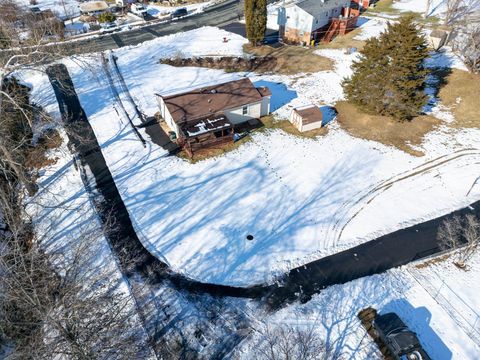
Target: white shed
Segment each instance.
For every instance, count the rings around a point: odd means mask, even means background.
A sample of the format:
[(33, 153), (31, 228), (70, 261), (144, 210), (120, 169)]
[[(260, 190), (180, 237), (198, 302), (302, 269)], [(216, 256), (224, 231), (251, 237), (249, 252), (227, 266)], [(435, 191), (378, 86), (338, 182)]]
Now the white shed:
[(296, 108), (292, 110), (290, 118), (290, 122), (301, 132), (309, 131), (315, 129), (322, 127), (323, 114), (321, 110), (317, 106), (313, 105), (307, 105), (305, 106)]

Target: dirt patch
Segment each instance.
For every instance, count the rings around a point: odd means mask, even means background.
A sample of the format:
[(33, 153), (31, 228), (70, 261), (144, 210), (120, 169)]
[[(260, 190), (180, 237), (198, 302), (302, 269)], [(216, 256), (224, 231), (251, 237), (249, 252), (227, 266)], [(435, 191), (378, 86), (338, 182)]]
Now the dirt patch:
[(328, 132), (328, 127), (323, 127), (304, 132), (300, 132), (290, 121), (286, 120), (277, 120), (271, 115), (262, 118), (261, 121), (264, 126), (258, 130), (261, 131), (267, 129), (280, 129), (292, 135), (300, 137), (309, 138), (314, 138), (318, 136), (325, 136)]
[(182, 150), (176, 155), (191, 163), (196, 163), (200, 161), (215, 157), (220, 156), (237, 149), (243, 144), (251, 140), (251, 136), (247, 136), (235, 142), (218, 145), (217, 147), (211, 147), (203, 149), (196, 150), (192, 158), (185, 150)]
[(480, 75), (456, 69), (453, 69), (451, 73), (446, 77), (444, 86), (440, 88), (438, 95), (443, 105), (449, 107), (456, 120), (449, 125), (456, 128), (480, 128), (480, 116), (478, 110), (477, 104), (480, 86)]
[(331, 42), (327, 43), (323, 43), (321, 42), (317, 44), (316, 48), (321, 49), (338, 49), (355, 48), (359, 50), (359, 51), (363, 49), (366, 41), (354, 39), (355, 36), (359, 35), (362, 31), (362, 27), (357, 27), (357, 28), (344, 35), (340, 35), (335, 37)]
[(421, 144), (425, 135), (441, 124), (441, 121), (431, 116), (419, 116), (408, 122), (400, 122), (389, 117), (369, 114), (363, 112), (352, 104), (343, 101), (336, 104), (336, 108), (338, 112), (337, 121), (345, 130), (353, 136), (365, 139), (379, 142), (388, 146), (393, 146), (414, 156), (421, 156), (425, 155), (421, 151), (415, 150), (412, 146)]
[(250, 57), (252, 58), (242, 57), (224, 56), (222, 57), (205, 57), (183, 58), (161, 59), (159, 63), (177, 67), (201, 67), (215, 69), (222, 69), (228, 72), (240, 72), (244, 71), (267, 72), (273, 71), (277, 66), (276, 58), (270, 56), (260, 57)]
[(436, 264), (441, 263), (449, 259), (451, 255), (450, 254), (446, 254), (446, 255), (441, 256), (433, 258), (433, 259), (423, 262), (419, 264), (415, 265), (415, 268), (420, 269), (426, 268), (432, 265)]
[(178, 57), (170, 59), (161, 59), (160, 63), (178, 67), (191, 66), (225, 70), (227, 72), (241, 72), (246, 71), (260, 73), (276, 73), (289, 75), (300, 73), (309, 73), (333, 69), (333, 62), (329, 59), (315, 54), (313, 49), (296, 46), (291, 46), (285, 45), (278, 48), (274, 48), (267, 46), (252, 47), (251, 45), (244, 45), (245, 52), (252, 56), (238, 57), (231, 56), (215, 57), (206, 57), (184, 58)]
[(58, 158), (51, 158), (47, 156), (47, 151), (54, 149), (59, 148), (63, 141), (63, 140), (58, 131), (54, 130), (49, 130), (44, 133), (38, 140), (36, 145), (32, 147), (28, 153), (26, 165), (30, 168), (37, 170), (50, 165), (55, 164)]
[(276, 62), (275, 67), (271, 71), (281, 74), (290, 75), (300, 73), (311, 73), (333, 69), (333, 61), (325, 57), (315, 54), (315, 49), (298, 46), (284, 45), (278, 48), (274, 48), (269, 46), (263, 46), (253, 47), (248, 44), (244, 46), (244, 51), (249, 54), (259, 57), (263, 57), (274, 58)]

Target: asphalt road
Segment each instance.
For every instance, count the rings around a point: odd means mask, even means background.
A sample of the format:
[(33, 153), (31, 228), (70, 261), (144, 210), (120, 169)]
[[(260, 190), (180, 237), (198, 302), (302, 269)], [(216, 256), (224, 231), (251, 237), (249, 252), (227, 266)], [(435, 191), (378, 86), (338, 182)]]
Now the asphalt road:
[(82, 166), (89, 167), (95, 178), (97, 191), (88, 190), (96, 199), (94, 203), (103, 223), (109, 223), (109, 216), (115, 216), (117, 227), (105, 234), (120, 262), (124, 275), (128, 277), (137, 274), (143, 275), (146, 282), (160, 282), (167, 279), (180, 289), (192, 292), (207, 293), (216, 296), (228, 296), (265, 299), (272, 308), (278, 308), (289, 302), (299, 299), (306, 301), (314, 294), (331, 285), (344, 283), (358, 278), (383, 272), (391, 268), (397, 267), (439, 252), (436, 239), (437, 230), (442, 221), (455, 215), (474, 213), (480, 217), (480, 201), (468, 207), (444, 216), (407, 228), (399, 230), (345, 251), (320, 259), (289, 271), (277, 285), (258, 285), (244, 288), (202, 283), (185, 277), (170, 271), (167, 265), (151, 254), (143, 246), (134, 229), (125, 206), (106, 163), (94, 133), (82, 108), (65, 65), (53, 65), (46, 70), (56, 95), (65, 128), (81, 162)]
[(100, 37), (91, 38), (70, 43), (65, 43), (68, 52), (74, 54), (92, 52), (98, 52), (138, 44), (162, 36), (194, 29), (204, 26), (223, 26), (238, 20), (238, 12), (242, 5), (241, 0), (227, 0), (226, 2), (216, 5), (201, 13), (172, 21), (167, 23), (157, 23), (132, 30), (104, 35)]

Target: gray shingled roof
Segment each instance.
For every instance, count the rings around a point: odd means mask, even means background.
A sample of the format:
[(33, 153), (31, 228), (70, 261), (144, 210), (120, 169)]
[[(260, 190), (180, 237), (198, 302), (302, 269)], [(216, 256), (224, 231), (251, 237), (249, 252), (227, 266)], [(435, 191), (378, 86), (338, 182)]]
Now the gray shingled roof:
[(315, 15), (323, 11), (323, 8), (332, 0), (326, 0), (323, 2), (320, 0), (303, 0), (305, 1), (300, 1), (296, 3), (296, 5), (307, 12), (312, 15)]

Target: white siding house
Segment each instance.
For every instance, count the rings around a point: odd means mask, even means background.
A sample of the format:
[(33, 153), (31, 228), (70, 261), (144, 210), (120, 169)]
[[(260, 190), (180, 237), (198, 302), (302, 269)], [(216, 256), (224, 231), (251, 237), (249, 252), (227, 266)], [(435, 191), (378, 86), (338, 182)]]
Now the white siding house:
[(340, 17), (344, 8), (348, 8), (351, 4), (351, 0), (307, 0), (294, 3), (290, 3), (278, 8), (278, 21), (280, 33), (284, 40), (292, 42), (301, 42), (309, 44), (314, 35), (315, 31), (328, 26), (332, 18)]
[(178, 138), (185, 136), (184, 128), (194, 126), (194, 124), (204, 121), (204, 119), (216, 116), (225, 116), (231, 124), (235, 125), (243, 123), (253, 119), (257, 119), (270, 113), (270, 102), (271, 94), (267, 87), (262, 87), (256, 88), (248, 78), (238, 80), (199, 89), (195, 89), (184, 93), (174, 95), (164, 96), (157, 94), (157, 100), (161, 116), (165, 121), (171, 130), (175, 132)]

